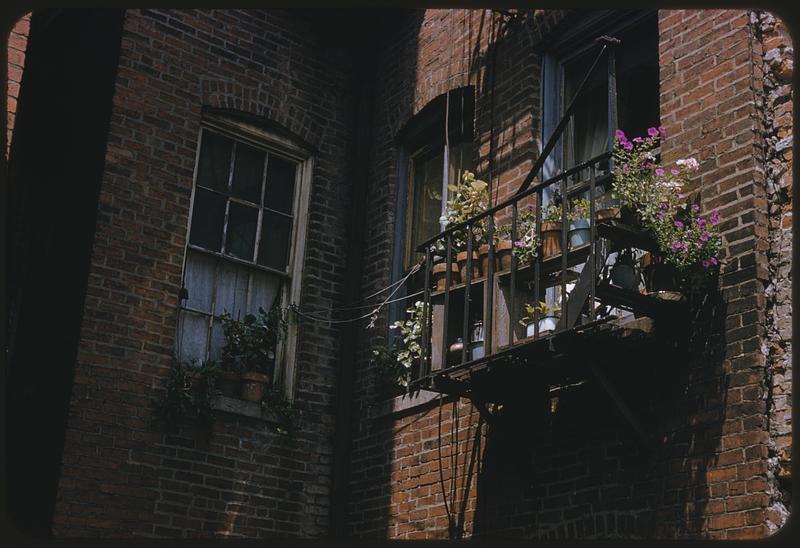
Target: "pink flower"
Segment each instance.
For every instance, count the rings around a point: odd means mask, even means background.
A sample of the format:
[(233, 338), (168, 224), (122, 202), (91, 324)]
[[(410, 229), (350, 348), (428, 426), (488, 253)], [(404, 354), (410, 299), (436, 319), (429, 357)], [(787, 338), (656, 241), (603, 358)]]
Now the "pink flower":
[(716, 266), (718, 263), (718, 261), (716, 257), (711, 257), (709, 260), (711, 264)]
[(662, 139), (665, 139), (666, 137), (666, 132), (664, 127), (660, 126), (657, 129)]
[(647, 131), (648, 135), (652, 137), (659, 135), (659, 131), (658, 129), (654, 127), (650, 127)]
[(661, 168), (657, 168), (655, 171), (656, 175), (661, 176), (662, 176), (665, 174), (665, 170)]
[(702, 266), (707, 269), (711, 264), (711, 262), (709, 260), (705, 259), (702, 262)]
[(644, 139), (641, 137), (635, 137), (633, 140), (633, 142), (639, 144), (644, 142)]
[(626, 138), (625, 134), (621, 129), (617, 129), (615, 132), (615, 137), (621, 140), (625, 140)]
[(659, 206), (662, 209), (668, 209), (668, 204), (665, 202), (661, 202)]
[(625, 141), (622, 146), (627, 151), (628, 151), (632, 150), (633, 146), (633, 145), (631, 142), (627, 141)]
[(676, 251), (682, 247), (682, 246), (681, 242), (676, 240), (672, 244), (672, 250), (675, 251)]
[(674, 222), (674, 226), (678, 228), (683, 228), (684, 226), (684, 225), (681, 221), (677, 220), (675, 221)]
[(695, 212), (699, 211), (700, 209), (699, 205), (695, 204), (692, 204), (691, 209)]
[(680, 173), (679, 170), (672, 168), (671, 170), (671, 174), (674, 175), (678, 175)]

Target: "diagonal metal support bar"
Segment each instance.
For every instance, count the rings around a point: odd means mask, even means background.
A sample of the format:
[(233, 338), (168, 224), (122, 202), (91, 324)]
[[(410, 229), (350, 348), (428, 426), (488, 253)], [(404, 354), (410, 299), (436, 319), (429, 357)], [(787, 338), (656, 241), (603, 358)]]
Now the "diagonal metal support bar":
[[(608, 251), (609, 247), (606, 239), (602, 238), (597, 240), (597, 253), (590, 254), (580, 274), (577, 282), (570, 294), (566, 304), (566, 314), (562, 314), (557, 326), (557, 330), (568, 329), (573, 327), (580, 316), (580, 312), (583, 308), (587, 300), (593, 291), (593, 286), (597, 285), (596, 273), (601, 271), (608, 255)], [(592, 261), (594, 261), (594, 268), (592, 268)]]
[(600, 60), (610, 45), (613, 46), (619, 44), (620, 40), (607, 36), (598, 37), (596, 41), (603, 44), (601, 49), (578, 88), (559, 123), (556, 127), (530, 171), (518, 189), (517, 194), (523, 192), (528, 188), (550, 154), (564, 131), (582, 93), (598, 65)]

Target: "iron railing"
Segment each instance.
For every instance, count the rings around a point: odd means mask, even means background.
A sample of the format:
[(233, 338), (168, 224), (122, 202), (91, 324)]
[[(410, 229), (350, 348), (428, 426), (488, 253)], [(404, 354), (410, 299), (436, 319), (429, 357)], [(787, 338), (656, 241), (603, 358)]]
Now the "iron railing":
[[(555, 332), (571, 329), (582, 319), (589, 322), (596, 320), (598, 269), (605, 258), (606, 248), (598, 235), (596, 214), (600, 197), (604, 200), (611, 188), (613, 164), (611, 152), (607, 151), (568, 169), (543, 182), (530, 186), (567, 126), (588, 82), (603, 56), (607, 56), (608, 86), (608, 143), (613, 143), (613, 133), (617, 126), (617, 103), (614, 51), (615, 39), (603, 36), (599, 41), (602, 47), (539, 157), (517, 192), (510, 198), (463, 222), (448, 226), (444, 231), (419, 245), (416, 250), (424, 254), (424, 276), (422, 338), (422, 358), (415, 382), (419, 383), (435, 374), (484, 360), (495, 352), (539, 338), (539, 313), (533, 317), (534, 334), (530, 338), (518, 328), (518, 314), (522, 307), (521, 291), (536, 303), (544, 299), (547, 287), (560, 297), (561, 315)], [(534, 231), (542, 242), (543, 205), (546, 193), (551, 198), (561, 196), (560, 254), (544, 257), (542, 248), (530, 264), (520, 265), (513, 248), (519, 237), (520, 207), (530, 207), (535, 214)], [(581, 245), (570, 245), (568, 207), (572, 200), (589, 194), (589, 241)], [(510, 227), (511, 250), (505, 249), (500, 253), (510, 253), (510, 268), (497, 270), (498, 253), (495, 235), (498, 221), (505, 221)], [(433, 268), (438, 264), (444, 264), (444, 287), (432, 287)], [(456, 251), (464, 253), (466, 261), (459, 270), (462, 279), (455, 281), (452, 267)], [(482, 350), (471, 335), (474, 318), (482, 322), (483, 333)], [(486, 268), (475, 270), (476, 232), (485, 243), (477, 256)], [(462, 346), (459, 353), (449, 352), (451, 344), (461, 338)], [(463, 248), (455, 249), (455, 237), (466, 238)], [(459, 326), (452, 326), (453, 318), (461, 320)]]

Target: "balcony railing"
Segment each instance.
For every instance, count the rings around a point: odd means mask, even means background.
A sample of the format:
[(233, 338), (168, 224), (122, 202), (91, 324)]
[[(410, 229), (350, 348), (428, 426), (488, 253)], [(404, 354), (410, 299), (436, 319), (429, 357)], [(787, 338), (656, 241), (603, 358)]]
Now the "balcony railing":
[[(434, 379), (453, 371), (466, 369), (512, 353), (523, 346), (610, 319), (609, 309), (619, 308), (646, 313), (653, 312), (654, 303), (631, 286), (623, 287), (610, 282), (607, 261), (623, 250), (654, 250), (654, 243), (621, 219), (611, 199), (613, 160), (610, 150), (581, 163), (540, 183), (530, 186), (570, 120), (586, 83), (597, 68), (603, 55), (607, 54), (609, 131), (608, 142), (613, 144), (613, 132), (617, 127), (616, 85), (613, 38), (602, 37), (602, 48), (530, 173), (514, 196), (461, 223), (455, 224), (420, 245), (417, 250), (424, 255), (424, 285), (422, 333), (422, 358), (412, 383), (419, 386), (431, 386)], [(520, 218), (523, 211), (534, 216), (533, 229), (541, 246), (533, 259), (522, 265), (514, 250), (514, 243), (520, 240)], [(561, 304), (555, 329), (540, 332), (541, 311), (536, 311), (530, 319), (533, 332), (519, 322), (526, 304), (535, 305), (541, 301)], [(589, 206), (578, 238), (575, 226), (570, 230), (569, 205), (579, 197), (588, 199)], [(543, 234), (544, 206), (555, 200), (560, 200), (560, 227), (555, 235), (551, 228)], [(499, 250), (498, 227), (508, 226), (509, 237)], [(434, 284), (434, 274), (443, 277)], [(604, 215), (612, 211), (617, 215)]]

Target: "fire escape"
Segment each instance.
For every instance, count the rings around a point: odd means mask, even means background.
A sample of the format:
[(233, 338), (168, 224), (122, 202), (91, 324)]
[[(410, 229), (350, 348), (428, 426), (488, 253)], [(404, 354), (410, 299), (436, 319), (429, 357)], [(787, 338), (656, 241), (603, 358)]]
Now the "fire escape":
[[(411, 386), (470, 398), (489, 421), (487, 403), (500, 403), (523, 390), (530, 379), (551, 384), (563, 384), (592, 377), (607, 392), (623, 416), (643, 439), (648, 438), (643, 427), (599, 366), (596, 356), (637, 351), (635, 345), (650, 345), (646, 337), (626, 337), (635, 342), (631, 347), (624, 336), (642, 329), (621, 326), (620, 319), (626, 317), (629, 325), (642, 325), (665, 318), (672, 324), (685, 312), (685, 304), (679, 300), (665, 300), (657, 295), (645, 294), (610, 277), (608, 261), (656, 250), (655, 242), (620, 215), (605, 215), (613, 183), (613, 160), (611, 149), (541, 182), (532, 184), (570, 121), (590, 77), (605, 65), (607, 72), (609, 148), (614, 141), (614, 131), (618, 127), (615, 58), (616, 38), (602, 37), (597, 40), (601, 49), (526, 179), (512, 197), (459, 224), (455, 224), (417, 247), (425, 257), (422, 335), (422, 359)], [(522, 265), (514, 254), (503, 264), (494, 234), (500, 221), (510, 225), (510, 241), (515, 243), (520, 235), (520, 212), (535, 211), (535, 231), (542, 242), (543, 209), (554, 196), (560, 196), (560, 239), (556, 254), (539, 252), (534, 259)], [(588, 195), (589, 208), (586, 238), (570, 241), (567, 205), (571, 200)], [(561, 316), (551, 318), (553, 329), (542, 330), (543, 310), (536, 310), (529, 329), (519, 323), (526, 304), (549, 300), (559, 303)], [(476, 230), (489, 234), (481, 256), (477, 254)], [(466, 250), (466, 265), (456, 266), (456, 253)], [(444, 278), (434, 282), (434, 268)]]

